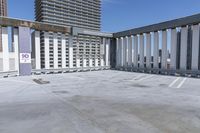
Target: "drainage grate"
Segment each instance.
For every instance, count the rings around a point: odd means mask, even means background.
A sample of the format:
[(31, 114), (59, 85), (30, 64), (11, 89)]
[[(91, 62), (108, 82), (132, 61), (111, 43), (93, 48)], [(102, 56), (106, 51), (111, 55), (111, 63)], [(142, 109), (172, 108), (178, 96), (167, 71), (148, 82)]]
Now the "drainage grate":
[(66, 94), (70, 92), (62, 90), (60, 91), (52, 91), (52, 93), (59, 94)]
[(41, 85), (45, 84), (49, 84), (51, 82), (49, 81), (44, 81), (44, 80), (40, 78), (41, 79), (33, 79), (34, 82)]

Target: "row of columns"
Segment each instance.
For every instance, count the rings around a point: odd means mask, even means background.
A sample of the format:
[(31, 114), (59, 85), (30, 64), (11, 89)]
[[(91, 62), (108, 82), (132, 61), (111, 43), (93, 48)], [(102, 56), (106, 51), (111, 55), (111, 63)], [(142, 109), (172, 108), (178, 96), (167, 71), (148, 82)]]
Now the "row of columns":
[[(74, 46), (74, 37), (70, 35), (67, 35), (62, 34), (61, 36), (61, 40), (62, 58), (62, 68), (67, 68), (66, 65), (66, 36), (68, 37), (68, 45), (69, 49), (68, 50), (69, 68), (74, 68)], [(110, 39), (106, 38), (103, 38), (103, 43), (101, 44), (103, 48), (102, 50), (103, 54), (100, 56), (103, 58), (100, 58), (100, 66), (104, 67), (105, 66), (110, 66)], [(35, 56), (36, 68), (34, 69), (41, 69), (41, 61), (40, 54), (41, 56), (40, 43), (40, 33), (39, 31), (35, 31), (35, 44), (36, 49), (35, 53), (36, 57)], [(44, 56), (45, 62), (45, 69), (50, 69), (50, 60), (49, 53), (50, 55), (49, 48), (49, 32), (44, 32), (44, 48), (45, 46), (44, 52), (45, 58)], [(58, 40), (57, 33), (54, 33), (53, 38), (53, 52), (54, 58), (53, 56), (54, 68), (52, 69), (58, 69)], [(90, 58), (89, 61), (89, 66), (87, 66), (87, 62), (86, 58), (83, 58), (83, 67), (99, 67), (99, 62), (98, 58), (95, 58), (95, 66), (93, 66), (93, 59)], [(76, 56), (76, 68), (80, 68), (80, 57), (78, 56)]]
[[(148, 69), (152, 69), (152, 64), (154, 69), (158, 69), (159, 67), (159, 63), (161, 63), (161, 69), (169, 69), (168, 64), (170, 65), (170, 69), (173, 70), (177, 70), (177, 61), (179, 55), (180, 57), (179, 62), (180, 66), (180, 70), (187, 70), (188, 56), (188, 32), (188, 26), (185, 26), (180, 28), (180, 49), (178, 49), (178, 32), (177, 28), (176, 28), (169, 30), (165, 30), (158, 32), (158, 31), (150, 33), (148, 33), (137, 35), (133, 35), (124, 37), (116, 38), (116, 63), (117, 67), (127, 67), (140, 68), (144, 68), (144, 64), (146, 63), (146, 67)], [(199, 25), (193, 25), (191, 29), (192, 29), (192, 50), (191, 56), (192, 54), (191, 61), (191, 70), (199, 70), (199, 55), (200, 35)], [(169, 58), (168, 50), (170, 50), (170, 60), (168, 60)], [(170, 40), (168, 37), (168, 32), (170, 32)], [(161, 38), (158, 37), (161, 32)], [(161, 55), (159, 54), (159, 50), (161, 50)], [(180, 55), (178, 54), (178, 50), (180, 51)], [(146, 57), (146, 61), (145, 63), (145, 56)], [(152, 60), (152, 56), (153, 58), (153, 63)], [(146, 45), (146, 49), (145, 51), (145, 47)], [(163, 40), (160, 42), (158, 41)]]

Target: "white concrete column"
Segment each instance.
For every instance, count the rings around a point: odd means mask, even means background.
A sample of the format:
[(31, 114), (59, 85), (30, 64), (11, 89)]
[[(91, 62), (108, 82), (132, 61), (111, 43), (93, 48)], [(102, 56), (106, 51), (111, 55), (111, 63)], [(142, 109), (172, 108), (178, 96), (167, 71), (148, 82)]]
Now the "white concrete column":
[(84, 47), (83, 60), (83, 67), (87, 67), (87, 63), (86, 54), (86, 40), (84, 40)]
[(192, 33), (193, 31), (192, 35), (193, 33), (192, 42), (192, 70), (198, 70), (199, 66), (198, 67), (199, 63), (199, 40), (200, 42), (199, 37), (199, 25), (193, 25), (192, 28)]
[(61, 41), (62, 45), (61, 43), (62, 47), (62, 68), (66, 68), (66, 38), (65, 34), (62, 34), (61, 39)]
[(87, 62), (86, 57), (83, 57), (83, 67), (87, 67)]
[(76, 67), (79, 68), (80, 68), (80, 58), (77, 58), (76, 61)]
[(144, 36), (142, 33), (140, 36), (140, 68), (144, 68)]
[(89, 60), (89, 67), (93, 67), (93, 59), (91, 57)]
[(124, 62), (123, 66), (126, 67), (127, 65), (127, 52), (128, 54), (127, 49), (127, 45), (128, 37), (124, 37), (126, 38), (123, 38), (123, 64)]
[(105, 49), (106, 39), (104, 37), (101, 45), (101, 51), (100, 49), (101, 53), (99, 54), (101, 54), (100, 61), (100, 66), (103, 67), (105, 66)]
[(146, 66), (149, 70), (151, 67), (151, 35), (152, 34), (148, 33), (146, 35)]
[(138, 68), (138, 37), (136, 34), (134, 37), (134, 67), (137, 68)]
[(49, 69), (50, 67), (50, 63), (49, 50), (49, 34), (50, 33), (46, 32), (44, 34), (44, 39), (45, 45), (44, 43), (45, 51), (45, 69)]
[(15, 70), (19, 72), (19, 33), (17, 28), (13, 28), (13, 34), (14, 38), (13, 42), (14, 40), (14, 45), (15, 59)]
[(128, 39), (128, 66), (131, 67), (132, 66), (133, 58), (133, 36), (130, 36)]
[(119, 50), (119, 38), (116, 38), (116, 66), (118, 67), (120, 63), (118, 62), (120, 62), (119, 57), (119, 53), (120, 55)]
[(89, 67), (93, 67), (93, 62), (92, 49), (92, 42), (91, 37), (89, 42), (90, 44), (90, 50), (89, 63)]
[(36, 69), (41, 69), (41, 57), (40, 54), (41, 56), (40, 51), (41, 51), (40, 48), (40, 31), (35, 31), (35, 42), (34, 40), (35, 44), (35, 57)]
[(54, 57), (54, 69), (58, 69), (58, 42), (57, 33), (54, 33), (53, 36), (53, 43), (54, 49), (53, 47)]
[(106, 39), (106, 47), (105, 54), (106, 54), (105, 58), (106, 64), (105, 62), (106, 66), (110, 66), (110, 39), (108, 39), (110, 38)]
[(98, 67), (99, 65), (98, 60), (99, 62), (97, 55), (95, 58), (95, 67)]
[(123, 67), (124, 65), (124, 41), (123, 37), (121, 37), (120, 42), (120, 50), (121, 48), (120, 53), (120, 63), (121, 61), (120, 66)]
[(171, 29), (171, 52), (170, 67), (171, 70), (176, 70), (177, 66), (176, 64), (177, 60), (177, 32), (176, 27), (175, 29)]
[(9, 71), (10, 70), (9, 61), (9, 54), (8, 39), (8, 28), (6, 27), (2, 27), (2, 41), (3, 55), (3, 71)]
[(154, 50), (153, 55), (154, 55), (153, 59), (155, 59), (153, 61), (154, 65), (153, 65), (155, 69), (158, 69), (159, 67), (158, 61), (159, 51), (159, 33), (158, 32), (154, 32)]
[[(69, 68), (73, 68), (73, 36), (69, 35)], [(77, 67), (80, 67), (80, 59), (77, 59), (76, 63), (77, 61)]]
[(167, 31), (165, 30), (163, 31), (162, 32), (162, 60), (161, 65), (162, 63), (162, 69), (167, 69)]
[(182, 70), (186, 70), (187, 64), (187, 44), (188, 38), (187, 40), (188, 36), (188, 28), (186, 27), (182, 27), (181, 30), (181, 44), (180, 48), (181, 46), (180, 57), (180, 69)]

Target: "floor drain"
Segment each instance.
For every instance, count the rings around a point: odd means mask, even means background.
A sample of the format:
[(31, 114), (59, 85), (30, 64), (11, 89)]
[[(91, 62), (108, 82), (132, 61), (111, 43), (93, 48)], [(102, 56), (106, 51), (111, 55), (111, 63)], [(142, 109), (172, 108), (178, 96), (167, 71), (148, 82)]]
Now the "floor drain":
[(45, 81), (42, 79), (33, 79), (34, 82), (41, 85), (44, 84), (49, 84), (51, 82), (49, 81)]
[(59, 94), (66, 94), (70, 92), (66, 91), (52, 91), (52, 93)]

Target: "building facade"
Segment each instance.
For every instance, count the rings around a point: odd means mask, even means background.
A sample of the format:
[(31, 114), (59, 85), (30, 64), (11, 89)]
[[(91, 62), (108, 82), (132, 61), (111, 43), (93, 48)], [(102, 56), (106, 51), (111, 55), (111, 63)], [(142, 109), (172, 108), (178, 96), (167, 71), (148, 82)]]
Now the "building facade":
[(91, 30), (100, 31), (101, 25), (101, 0), (35, 0), (35, 17), (36, 21), (43, 22), (65, 26), (70, 26), (87, 29)]
[[(0, 0), (0, 16), (7, 16), (7, 0)], [(0, 52), (2, 52), (2, 38), (0, 35)], [(0, 33), (1, 35), (2, 31), (0, 28)]]

